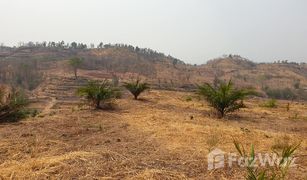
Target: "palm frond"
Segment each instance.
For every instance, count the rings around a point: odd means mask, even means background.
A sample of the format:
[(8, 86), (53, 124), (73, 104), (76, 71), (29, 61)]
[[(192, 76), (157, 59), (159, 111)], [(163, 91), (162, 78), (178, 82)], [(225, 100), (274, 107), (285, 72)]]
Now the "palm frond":
[(125, 85), (123, 85), (126, 89), (130, 91), (131, 95), (132, 93), (134, 97), (136, 100), (140, 94), (146, 90), (150, 88), (149, 84), (145, 83), (143, 83), (138, 79), (134, 82), (127, 82), (123, 84)]
[(198, 85), (198, 94), (204, 96), (207, 101), (208, 101), (210, 105), (218, 111), (222, 117), (227, 113), (232, 112), (239, 109), (244, 107), (243, 101), (246, 97), (250, 95), (254, 95), (256, 93), (252, 90), (248, 89), (238, 89), (234, 88), (234, 85), (231, 80), (228, 83), (220, 81), (217, 85), (213, 86), (207, 83), (203, 85)]
[(105, 81), (100, 82), (98, 81), (91, 81), (85, 86), (78, 89), (77, 92), (78, 95), (87, 99), (89, 103), (96, 107), (96, 108), (100, 108), (100, 104), (102, 103), (106, 103), (106, 102), (116, 98), (117, 94), (118, 94), (119, 90), (111, 86), (109, 82), (105, 80)]

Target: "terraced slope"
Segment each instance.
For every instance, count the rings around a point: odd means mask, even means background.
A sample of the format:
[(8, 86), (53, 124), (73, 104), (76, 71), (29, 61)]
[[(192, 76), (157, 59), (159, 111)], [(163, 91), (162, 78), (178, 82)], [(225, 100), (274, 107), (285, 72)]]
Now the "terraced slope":
[(76, 94), (77, 89), (81, 86), (86, 84), (87, 79), (83, 78), (76, 79), (69, 77), (64, 77), (52, 75), (52, 76), (48, 77), (44, 83), (40, 85), (38, 89), (34, 91), (33, 95), (34, 95), (31, 99), (32, 104), (31, 106), (39, 109), (42, 114), (47, 114), (51, 113), (55, 111), (59, 112), (69, 110), (80, 103), (80, 99)]

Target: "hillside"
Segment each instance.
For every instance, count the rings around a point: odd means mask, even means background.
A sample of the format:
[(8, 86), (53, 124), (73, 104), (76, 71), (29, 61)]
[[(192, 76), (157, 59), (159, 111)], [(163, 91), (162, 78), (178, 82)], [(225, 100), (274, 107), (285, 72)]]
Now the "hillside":
[[(252, 143), (257, 153), (270, 153), (281, 150), (291, 144), (301, 143), (295, 154), (297, 166), (290, 168), (289, 175), (292, 179), (305, 179), (307, 170), (306, 156), (307, 146), (307, 105), (302, 96), (293, 100), (278, 100), (275, 108), (263, 107), (267, 99), (259, 97), (252, 97), (243, 102), (246, 107), (230, 114), (223, 119), (219, 119), (210, 105), (193, 91), (196, 83), (213, 82), (218, 78), (223, 79), (231, 79), (239, 86), (252, 86), (264, 93), (272, 89), (289, 89), (295, 93), (301, 93), (306, 85), (306, 64), (281, 63), (257, 64), (238, 56), (227, 56), (210, 61), (206, 64), (197, 66), (185, 64), (177, 59), (149, 50), (126, 47), (111, 47), (95, 49), (78, 49), (26, 47), (22, 48), (5, 48), (0, 51), (0, 79), (2, 83), (24, 87), (30, 98), (28, 108), (37, 110), (37, 114), (15, 122), (0, 121), (0, 179), (168, 179), (242, 179), (246, 174), (245, 169), (236, 164), (230, 168), (226, 167), (214, 170), (208, 170), (209, 153), (216, 148), (228, 153), (236, 153), (233, 139), (238, 139), (248, 150)], [(122, 82), (139, 76), (151, 83), (152, 89), (142, 94), (140, 100), (134, 100), (129, 92), (123, 89), (121, 97), (114, 100), (113, 108), (109, 110), (95, 110), (87, 105), (76, 93), (77, 89), (83, 86), (90, 80), (114, 79), (116, 77)], [(76, 56), (85, 58), (82, 67), (78, 72), (79, 78), (75, 79), (68, 60)]]
[(245, 86), (249, 86), (256, 87), (259, 91), (264, 90), (267, 88), (278, 89), (282, 89), (286, 88), (295, 89), (294, 85), (298, 82), (302, 90), (307, 84), (307, 64), (289, 63), (254, 63), (250, 61), (240, 57), (224, 57), (209, 62), (201, 67), (204, 71), (212, 71), (217, 78), (227, 79), (231, 78), (238, 84)]
[[(117, 76), (122, 80), (140, 77), (146, 79), (154, 86), (158, 88), (170, 89), (179, 88), (188, 90), (203, 82), (213, 82), (215, 78), (224, 79), (232, 79), (237, 85), (248, 87), (254, 87), (265, 96), (267, 91), (287, 91), (288, 87), (295, 95), (302, 99), (306, 95), (304, 91), (307, 87), (307, 64), (301, 63), (302, 64), (285, 62), (279, 63), (255, 63), (249, 60), (236, 55), (232, 55), (226, 56), (209, 61), (207, 64), (199, 65), (190, 65), (170, 56), (166, 56), (150, 49), (139, 49), (141, 48), (125, 45), (106, 45), (102, 48), (90, 49), (83, 49), (47, 47), (38, 47), (0, 48), (0, 60), (1, 66), (0, 81), (5, 82), (10, 80), (8, 70), (7, 66), (15, 67), (20, 71), (18, 64), (24, 64), (28, 65), (31, 71), (35, 70), (39, 73), (54, 72), (62, 72), (66, 73), (70, 71), (69, 67), (65, 61), (72, 57), (81, 57), (85, 60), (83, 64), (82, 69), (86, 75), (101, 78), (110, 78)], [(18, 72), (11, 72), (11, 76), (18, 76)], [(31, 87), (40, 84), (37, 82), (32, 82)]]

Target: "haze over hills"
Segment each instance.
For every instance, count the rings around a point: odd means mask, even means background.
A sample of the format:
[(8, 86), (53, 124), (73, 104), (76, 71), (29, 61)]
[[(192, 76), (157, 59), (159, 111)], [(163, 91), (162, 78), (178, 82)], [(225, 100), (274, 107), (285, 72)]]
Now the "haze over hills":
[[(280, 95), (286, 91), (291, 91), (289, 99), (293, 96), (304, 96), (304, 90), (307, 86), (307, 67), (306, 63), (297, 63), (285, 61), (281, 61), (272, 63), (255, 63), (238, 55), (227, 55), (209, 61), (205, 64), (201, 65), (191, 65), (171, 56), (167, 56), (162, 53), (149, 49), (144, 49), (129, 45), (117, 44), (113, 45), (109, 44), (101, 44), (96, 48), (87, 48), (86, 44), (78, 43), (65, 44), (64, 42), (55, 43), (52, 42), (48, 43), (31, 43), (25, 44), (19, 47), (1, 47), (0, 50), (0, 81), (4, 83), (13, 82), (18, 84), (22, 84), (28, 88), (34, 89), (44, 77), (40, 78), (35, 75), (40, 73), (44, 74), (52, 72), (57, 72), (70, 73), (69, 67), (66, 61), (72, 57), (82, 57), (84, 60), (81, 69), (83, 75), (95, 78), (111, 78), (115, 76), (123, 80), (140, 77), (146, 79), (155, 87), (167, 89), (178, 88), (189, 90), (194, 88), (196, 84), (207, 82), (212, 82), (217, 79), (232, 79), (238, 86), (251, 87), (255, 88), (265, 95), (269, 90), (278, 91)], [(26, 76), (32, 77), (31, 79), (38, 82), (24, 82), (28, 80)]]

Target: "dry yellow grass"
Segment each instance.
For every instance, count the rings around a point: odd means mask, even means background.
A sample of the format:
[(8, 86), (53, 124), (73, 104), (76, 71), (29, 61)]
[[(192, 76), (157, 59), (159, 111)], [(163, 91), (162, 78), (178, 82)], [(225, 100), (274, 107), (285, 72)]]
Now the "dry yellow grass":
[[(126, 93), (122, 99), (117, 100), (115, 110), (109, 111), (97, 111), (78, 107), (73, 105), (65, 110), (51, 110), (55, 112), (13, 124), (0, 124), (0, 174), (2, 179), (70, 179), (74, 178), (87, 179), (199, 179), (242, 179), (245, 170), (237, 167), (230, 169), (221, 169), (214, 171), (207, 171), (207, 155), (211, 144), (207, 142), (213, 134), (217, 134), (219, 141), (213, 145), (227, 152), (236, 152), (232, 142), (234, 138), (238, 139), (242, 144), (247, 146), (254, 144), (257, 152), (270, 152), (273, 145), (286, 135), (290, 142), (297, 142), (301, 140), (302, 144), (297, 153), (299, 165), (290, 171), (292, 179), (304, 179), (307, 175), (306, 142), (307, 132), (307, 105), (300, 103), (292, 103), (290, 111), (286, 111), (286, 101), (279, 102), (279, 107), (275, 109), (264, 108), (259, 106), (265, 100), (257, 99), (251, 99), (246, 102), (248, 108), (232, 114), (225, 119), (218, 119), (211, 115), (211, 109), (204, 101), (200, 100), (191, 93), (153, 90), (144, 94), (139, 102), (134, 100)], [(290, 118), (295, 114), (300, 114), (296, 119)], [(187, 96), (193, 97), (191, 101), (186, 100)]]
[(71, 152), (69, 153), (57, 156), (50, 156), (38, 158), (31, 158), (31, 159), (24, 162), (16, 161), (11, 161), (4, 163), (1, 165), (2, 175), (4, 177), (8, 177), (12, 178), (19, 177), (17, 178), (35, 177), (43, 175), (47, 175), (50, 173), (54, 172), (54, 170), (62, 166), (68, 165), (65, 163), (70, 160), (76, 161), (80, 160), (82, 161), (86, 161), (88, 157), (98, 157), (98, 155), (94, 153), (88, 152)]

